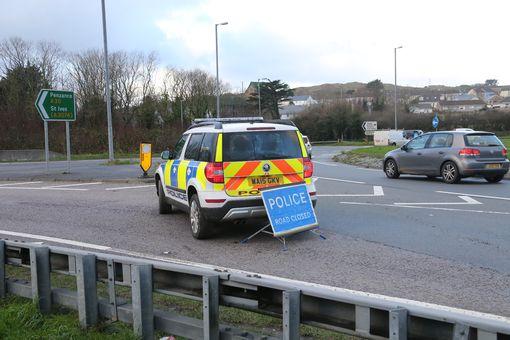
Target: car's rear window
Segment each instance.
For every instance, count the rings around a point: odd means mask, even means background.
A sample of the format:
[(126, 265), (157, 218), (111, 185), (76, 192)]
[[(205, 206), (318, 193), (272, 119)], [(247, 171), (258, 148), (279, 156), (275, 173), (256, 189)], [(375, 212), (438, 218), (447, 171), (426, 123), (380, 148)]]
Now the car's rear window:
[(464, 138), (466, 146), (480, 147), (501, 146), (503, 146), (501, 142), (495, 135), (491, 134), (468, 134), (464, 136)]
[(225, 133), (223, 136), (223, 161), (229, 161), (265, 160), (276, 159), (281, 159), (298, 158), (302, 157), (300, 145), (296, 131), (265, 131), (247, 132)]

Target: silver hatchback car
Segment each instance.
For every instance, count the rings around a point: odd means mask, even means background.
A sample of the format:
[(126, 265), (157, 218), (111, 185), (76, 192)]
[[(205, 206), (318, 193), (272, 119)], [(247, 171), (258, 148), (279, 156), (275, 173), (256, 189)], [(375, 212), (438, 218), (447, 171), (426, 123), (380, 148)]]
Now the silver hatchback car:
[(390, 178), (397, 178), (402, 174), (425, 175), (430, 178), (441, 177), (445, 183), (457, 183), (464, 177), (478, 176), (485, 178), (488, 182), (493, 183), (501, 181), (509, 170), (509, 161), (507, 157), (507, 150), (495, 134), (487, 132), (469, 131), (445, 131), (424, 134), (413, 139), (400, 148), (389, 152), (385, 156), (383, 166), (386, 176)]

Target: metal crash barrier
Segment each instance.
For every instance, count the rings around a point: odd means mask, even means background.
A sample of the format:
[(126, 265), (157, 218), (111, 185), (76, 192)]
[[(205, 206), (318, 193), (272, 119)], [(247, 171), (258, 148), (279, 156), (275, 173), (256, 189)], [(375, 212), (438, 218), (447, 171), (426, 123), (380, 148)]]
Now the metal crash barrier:
[[(304, 324), (326, 329), (336, 332), (374, 339), (464, 339), (493, 340), (510, 339), (510, 319), (504, 317), (396, 298), (226, 269), (164, 261), (160, 261), (27, 243), (0, 240), (0, 277), (4, 284), (0, 285), (0, 296), (5, 297), (6, 293), (32, 298), (43, 313), (50, 312), (52, 304), (62, 305), (78, 311), (80, 324), (84, 327), (95, 325), (101, 317), (133, 324), (135, 333), (145, 339), (152, 339), (156, 330), (192, 339), (271, 339), (274, 337), (258, 335), (220, 324), (220, 305), (232, 307), (282, 318), (282, 339), (299, 339), (300, 324)], [(186, 317), (173, 311), (159, 310), (153, 307), (153, 293), (180, 297), (202, 302), (203, 320)], [(51, 286), (51, 272), (76, 277), (76, 291)], [(6, 276), (6, 265), (30, 268), (30, 282)], [(119, 286), (131, 287), (131, 302), (124, 302), (115, 294)], [(97, 292), (98, 281), (107, 285), (108, 298), (100, 299)]]

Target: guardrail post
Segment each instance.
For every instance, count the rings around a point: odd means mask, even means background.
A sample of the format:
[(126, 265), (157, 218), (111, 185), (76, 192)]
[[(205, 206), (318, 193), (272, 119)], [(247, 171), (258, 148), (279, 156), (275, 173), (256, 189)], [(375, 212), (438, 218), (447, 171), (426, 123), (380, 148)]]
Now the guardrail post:
[(301, 311), (300, 304), (301, 292), (298, 290), (291, 290), (289, 291), (283, 291), (282, 307), (283, 321), (283, 339), (285, 340), (300, 339), (300, 317)]
[(454, 325), (453, 340), (467, 340), (469, 336), (469, 327), (466, 325), (457, 323)]
[(31, 247), (30, 250), (31, 276), (32, 298), (42, 313), (49, 313), (51, 310), (51, 291), (50, 268), (49, 247)]
[(138, 265), (132, 265), (131, 275), (132, 293), (133, 325), (135, 334), (143, 339), (154, 339), (154, 322), (153, 299), (152, 264), (140, 264)]
[(407, 340), (407, 310), (403, 308), (397, 308), (389, 311), (389, 340)]
[(211, 276), (203, 276), (203, 324), (204, 340), (218, 340), (220, 335), (219, 328), (219, 276), (215, 275)]
[(0, 281), (1, 279), (0, 288), (0, 298), (4, 298), (6, 294), (5, 267), (5, 242), (2, 240), (0, 240)]
[(355, 324), (356, 332), (368, 335), (370, 334), (370, 308), (368, 307), (356, 305), (355, 308)]
[(76, 279), (77, 283), (77, 297), (79, 320), (81, 326), (85, 328), (97, 324), (98, 318), (97, 282), (96, 271), (96, 256), (91, 254), (87, 255), (76, 255), (76, 269), (77, 275)]
[(108, 276), (108, 289), (109, 301), (114, 310), (113, 313), (112, 320), (117, 322), (118, 318), (117, 301), (116, 297), (115, 280), (115, 264), (113, 260), (108, 258), (107, 262)]
[(477, 335), (477, 339), (480, 340), (497, 340), (498, 338), (497, 333), (495, 333), (487, 331), (480, 329), (478, 329)]

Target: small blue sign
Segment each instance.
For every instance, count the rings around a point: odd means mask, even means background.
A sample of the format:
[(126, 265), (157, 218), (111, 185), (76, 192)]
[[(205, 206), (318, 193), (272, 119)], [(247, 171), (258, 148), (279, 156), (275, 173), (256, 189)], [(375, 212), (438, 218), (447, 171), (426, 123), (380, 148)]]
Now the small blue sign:
[(285, 186), (261, 190), (262, 199), (275, 237), (284, 236), (316, 228), (318, 223), (308, 191), (305, 184), (297, 184), (299, 185)]
[(439, 124), (439, 119), (436, 113), (432, 121), (432, 124), (433, 128), (437, 128)]

